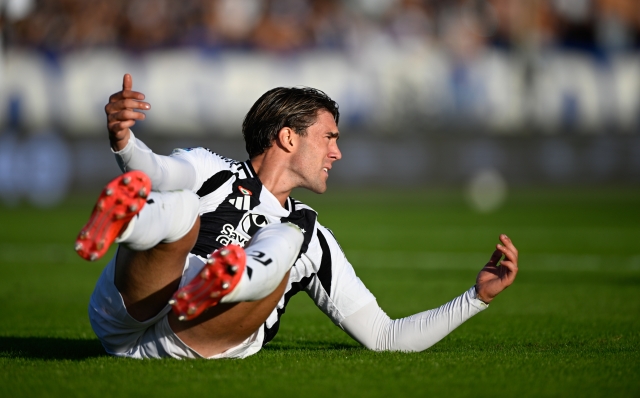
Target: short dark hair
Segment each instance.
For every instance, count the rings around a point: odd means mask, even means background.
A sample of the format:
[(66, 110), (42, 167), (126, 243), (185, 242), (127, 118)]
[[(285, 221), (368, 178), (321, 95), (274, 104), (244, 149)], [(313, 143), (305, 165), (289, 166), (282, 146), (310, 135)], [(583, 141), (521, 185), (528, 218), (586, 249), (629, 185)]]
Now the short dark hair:
[(307, 87), (277, 87), (263, 94), (253, 105), (245, 117), (242, 126), (242, 130), (246, 145), (246, 149), (251, 159), (271, 147), (279, 131), (285, 127), (290, 127), (298, 135), (305, 136), (307, 128), (316, 122), (318, 111), (325, 110), (332, 114), (337, 125), (339, 118), (338, 104), (322, 91)]

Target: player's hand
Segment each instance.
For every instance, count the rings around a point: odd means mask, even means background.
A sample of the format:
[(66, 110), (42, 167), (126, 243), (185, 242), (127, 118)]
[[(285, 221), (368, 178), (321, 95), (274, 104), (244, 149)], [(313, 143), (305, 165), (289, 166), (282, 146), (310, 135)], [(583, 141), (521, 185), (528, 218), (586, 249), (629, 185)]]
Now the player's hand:
[[(499, 238), (502, 244), (497, 244), (496, 248), (489, 261), (483, 268), (478, 275), (476, 281), (476, 290), (478, 298), (487, 304), (491, 302), (493, 298), (513, 283), (518, 272), (518, 251), (510, 239), (506, 235), (502, 234)], [(503, 255), (504, 259), (500, 261)]]
[(132, 78), (130, 74), (125, 74), (123, 78), (123, 85), (122, 90), (110, 96), (109, 103), (105, 106), (105, 110), (107, 117), (107, 124), (109, 132), (109, 137), (112, 148), (117, 151), (123, 149), (127, 144), (130, 134), (129, 129), (135, 124), (137, 120), (145, 120), (146, 114), (136, 111), (139, 110), (150, 110), (150, 104), (143, 101), (145, 97), (144, 94), (132, 90)]

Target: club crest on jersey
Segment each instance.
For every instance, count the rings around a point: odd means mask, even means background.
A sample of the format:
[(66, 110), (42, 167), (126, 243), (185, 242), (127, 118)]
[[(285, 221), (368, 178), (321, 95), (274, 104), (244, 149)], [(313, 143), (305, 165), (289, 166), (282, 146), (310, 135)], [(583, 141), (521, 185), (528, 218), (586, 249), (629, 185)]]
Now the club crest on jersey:
[(249, 190), (241, 186), (238, 186), (238, 188), (243, 195), (247, 195), (252, 196), (252, 192)]

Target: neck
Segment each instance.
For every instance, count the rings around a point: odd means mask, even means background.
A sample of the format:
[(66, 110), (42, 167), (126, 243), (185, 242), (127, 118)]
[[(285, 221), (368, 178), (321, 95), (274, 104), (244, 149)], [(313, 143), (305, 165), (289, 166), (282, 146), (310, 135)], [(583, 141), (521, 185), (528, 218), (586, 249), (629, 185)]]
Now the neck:
[(291, 182), (291, 178), (288, 177), (288, 171), (284, 159), (279, 159), (278, 154), (273, 151), (268, 151), (250, 159), (251, 165), (265, 188), (269, 190), (277, 199), (283, 207), (286, 200), (289, 196), (294, 186)]

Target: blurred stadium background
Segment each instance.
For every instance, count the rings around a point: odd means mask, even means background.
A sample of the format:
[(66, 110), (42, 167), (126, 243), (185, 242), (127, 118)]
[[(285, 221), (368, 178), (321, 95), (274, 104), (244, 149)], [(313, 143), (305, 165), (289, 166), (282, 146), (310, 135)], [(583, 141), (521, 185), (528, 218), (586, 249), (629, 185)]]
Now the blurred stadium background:
[(340, 103), (343, 159), (334, 170), (331, 184), (343, 186), (469, 186), (472, 192), (488, 185), (496, 192), (485, 207), (489, 210), (507, 187), (575, 187), (636, 186), (640, 176), (640, 7), (636, 0), (245, 0), (0, 0), (0, 196), (8, 206), (26, 201), (39, 206), (52, 206), (74, 192), (93, 192), (118, 171), (108, 149), (103, 107), (109, 95), (119, 89), (124, 72), (133, 74), (134, 88), (145, 93), (153, 109), (134, 131), (159, 153), (168, 153), (173, 147), (203, 145), (230, 157), (245, 159), (240, 128), (243, 116), (260, 94), (277, 85), (306, 85), (321, 88)]
[[(0, 397), (71, 396), (200, 396), (213, 393), (240, 396), (330, 396), (565, 397), (640, 396), (640, 249), (640, 0), (0, 0), (0, 302), (6, 303), (0, 315)], [(119, 90), (125, 72), (133, 74), (134, 88), (145, 93), (153, 108), (134, 130), (155, 152), (167, 154), (175, 147), (205, 146), (240, 161), (246, 158), (240, 130), (243, 115), (261, 94), (277, 85), (307, 85), (323, 89), (340, 103), (343, 159), (332, 168), (329, 193), (319, 196), (296, 191), (295, 195), (319, 211), (323, 224), (332, 227), (357, 272), (391, 317), (400, 317), (440, 305), (468, 288), (500, 232), (509, 234), (521, 251), (521, 272), (515, 286), (502, 295), (493, 308), (462, 327), (424, 354), (372, 353), (361, 348), (320, 313), (309, 299), (292, 299), (277, 339), (260, 354), (242, 361), (127, 361), (105, 355), (86, 318), (87, 300), (109, 255), (89, 266), (72, 251), (72, 243), (99, 189), (119, 171), (108, 147), (104, 108), (109, 95)]]

